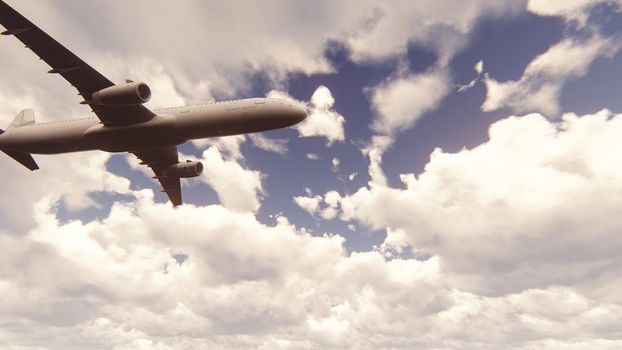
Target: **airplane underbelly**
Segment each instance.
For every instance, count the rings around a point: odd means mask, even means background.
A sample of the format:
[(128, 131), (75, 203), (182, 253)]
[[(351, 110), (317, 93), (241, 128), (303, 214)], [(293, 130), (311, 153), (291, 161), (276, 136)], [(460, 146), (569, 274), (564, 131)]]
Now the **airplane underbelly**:
[(10, 143), (7, 148), (15, 151), (38, 154), (55, 154), (81, 151), (94, 149), (82, 136), (82, 131), (78, 128), (59, 128), (52, 126), (52, 127), (37, 125), (27, 126), (14, 129), (10, 131)]
[(98, 125), (88, 129), (84, 134), (85, 138), (98, 149), (110, 152), (123, 152), (174, 145), (178, 145), (187, 142), (185, 138), (177, 132), (174, 118), (161, 117), (157, 117), (152, 121), (133, 125), (117, 127), (107, 127), (102, 125)]

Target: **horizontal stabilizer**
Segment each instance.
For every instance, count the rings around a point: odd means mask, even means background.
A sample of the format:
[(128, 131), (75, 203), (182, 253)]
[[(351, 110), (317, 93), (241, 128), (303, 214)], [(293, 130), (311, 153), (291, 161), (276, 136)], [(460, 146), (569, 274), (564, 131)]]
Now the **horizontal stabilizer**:
[(31, 154), (27, 153), (11, 151), (7, 150), (3, 150), (4, 154), (5, 153), (12, 158), (32, 171), (35, 170), (39, 169), (39, 167), (31, 155)]

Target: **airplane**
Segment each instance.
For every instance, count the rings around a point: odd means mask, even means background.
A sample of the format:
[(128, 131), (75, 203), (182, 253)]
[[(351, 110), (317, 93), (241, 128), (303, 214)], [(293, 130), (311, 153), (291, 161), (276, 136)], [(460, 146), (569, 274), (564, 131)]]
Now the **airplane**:
[(196, 161), (179, 162), (177, 146), (189, 140), (259, 132), (294, 126), (307, 118), (306, 106), (291, 101), (271, 98), (254, 98), (151, 110), (142, 105), (150, 100), (151, 90), (144, 82), (128, 80), (120, 84), (115, 84), (70, 51), (7, 4), (0, 0), (0, 24), (7, 29), (0, 34), (15, 37), (51, 67), (48, 73), (58, 74), (76, 88), (83, 100), (80, 104), (88, 105), (95, 116), (85, 118), (45, 123), (35, 123), (33, 109), (25, 109), (18, 114), (6, 130), (0, 130), (0, 150), (29, 169), (34, 170), (39, 168), (31, 154), (55, 154), (93, 150), (112, 152), (129, 152), (138, 157), (143, 165), (149, 166), (173, 205), (178, 207), (182, 202), (180, 179), (199, 176), (203, 170), (203, 163)]

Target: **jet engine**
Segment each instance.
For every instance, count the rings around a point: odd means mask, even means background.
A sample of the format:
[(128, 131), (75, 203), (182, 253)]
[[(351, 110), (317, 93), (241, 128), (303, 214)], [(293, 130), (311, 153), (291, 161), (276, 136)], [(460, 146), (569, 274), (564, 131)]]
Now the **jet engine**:
[(181, 162), (167, 167), (162, 170), (162, 175), (169, 177), (174, 177), (187, 178), (199, 176), (202, 172), (204, 167), (202, 163), (197, 161), (187, 161), (185, 162)]
[(124, 106), (143, 104), (149, 101), (151, 96), (151, 90), (144, 82), (129, 82), (128, 83), (116, 85), (103, 89), (92, 94), (92, 102), (101, 105)]

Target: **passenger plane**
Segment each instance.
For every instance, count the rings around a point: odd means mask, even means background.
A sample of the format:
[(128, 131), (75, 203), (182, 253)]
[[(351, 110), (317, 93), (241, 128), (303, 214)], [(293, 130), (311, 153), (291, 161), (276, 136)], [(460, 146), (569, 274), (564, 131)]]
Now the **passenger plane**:
[(4, 2), (0, 0), (0, 23), (7, 29), (0, 34), (16, 37), (52, 68), (48, 73), (59, 74), (75, 88), (83, 99), (82, 104), (90, 106), (96, 117), (78, 119), (49, 123), (35, 123), (33, 109), (27, 109), (20, 112), (6, 130), (0, 130), (0, 150), (31, 170), (39, 169), (31, 154), (54, 154), (92, 150), (100, 150), (110, 152), (130, 152), (137, 156), (143, 164), (150, 167), (174, 206), (182, 204), (180, 178), (200, 176), (204, 166), (198, 161), (179, 162), (177, 146), (189, 140), (194, 139), (259, 132), (292, 126), (304, 120), (307, 116), (306, 107), (290, 101), (267, 98), (257, 98), (211, 103), (201, 105), (150, 110), (142, 105), (150, 100), (151, 94), (150, 88), (143, 82), (127, 80), (121, 84), (113, 83)]

